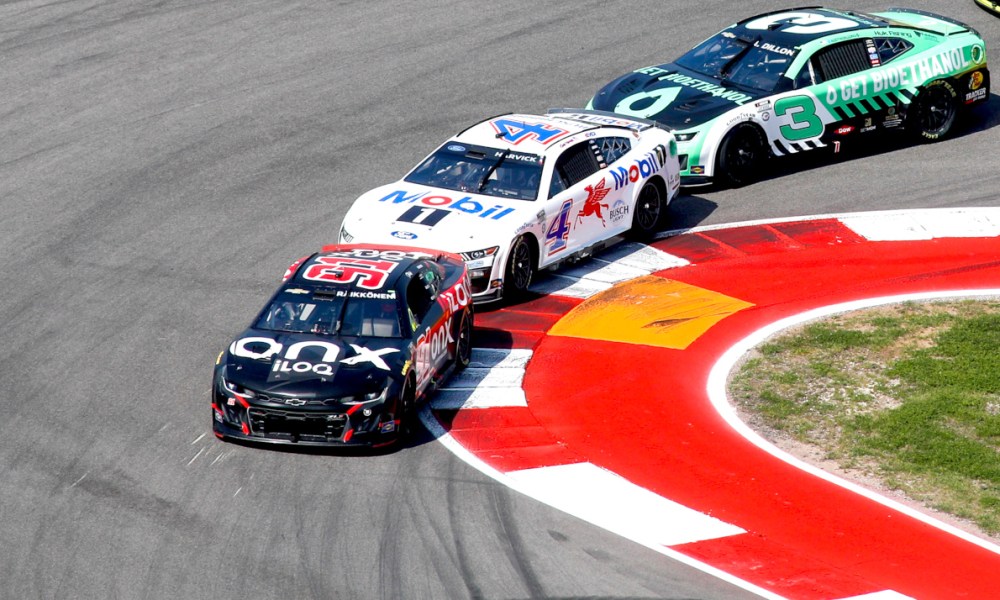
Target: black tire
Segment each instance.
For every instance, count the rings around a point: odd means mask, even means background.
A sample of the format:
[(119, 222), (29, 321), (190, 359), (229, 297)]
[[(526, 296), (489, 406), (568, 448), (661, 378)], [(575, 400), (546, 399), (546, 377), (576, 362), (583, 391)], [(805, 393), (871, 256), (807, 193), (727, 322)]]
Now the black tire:
[(458, 328), (458, 332), (456, 336), (455, 367), (458, 372), (468, 367), (471, 362), (473, 321), (471, 309), (463, 311)]
[(944, 80), (938, 80), (930, 83), (919, 92), (907, 117), (907, 124), (917, 138), (926, 141), (935, 141), (946, 137), (951, 131), (956, 121), (958, 112), (958, 92), (950, 83)]
[(414, 437), (417, 427), (417, 410), (415, 390), (415, 383), (412, 377), (407, 377), (400, 392), (399, 403), (399, 430), (397, 440), (397, 444), (404, 444)]
[(735, 127), (727, 133), (719, 147), (716, 168), (716, 178), (722, 182), (734, 187), (738, 187), (752, 183), (758, 180), (761, 176), (770, 152), (763, 133), (754, 125), (742, 124)]
[(639, 239), (649, 238), (656, 232), (666, 211), (666, 200), (662, 189), (654, 182), (648, 181), (643, 186), (638, 195), (634, 209), (631, 233)]
[(515, 300), (523, 297), (526, 293), (534, 275), (534, 259), (532, 247), (527, 238), (522, 235), (515, 240), (510, 250), (506, 264), (503, 288), (503, 295), (505, 300)]

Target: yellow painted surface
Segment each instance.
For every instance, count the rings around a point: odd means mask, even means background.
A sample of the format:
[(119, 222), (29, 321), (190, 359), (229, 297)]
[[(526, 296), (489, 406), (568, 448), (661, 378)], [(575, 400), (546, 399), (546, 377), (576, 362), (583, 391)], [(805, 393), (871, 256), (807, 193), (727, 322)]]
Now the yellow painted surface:
[(552, 335), (657, 346), (675, 349), (684, 349), (719, 321), (753, 304), (706, 289), (654, 276), (645, 276), (615, 286), (590, 298), (576, 307), (554, 325), (548, 334)]

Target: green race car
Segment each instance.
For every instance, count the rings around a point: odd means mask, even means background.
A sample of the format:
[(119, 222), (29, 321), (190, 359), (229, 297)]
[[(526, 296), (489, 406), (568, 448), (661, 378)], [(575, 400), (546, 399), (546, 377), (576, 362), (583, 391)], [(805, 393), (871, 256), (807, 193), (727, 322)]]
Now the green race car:
[(767, 158), (823, 149), (839, 153), (842, 145), (864, 143), (875, 131), (908, 131), (917, 139), (936, 140), (949, 135), (962, 108), (988, 101), (990, 80), (985, 43), (976, 30), (962, 23), (930, 12), (895, 8), (871, 14), (822, 8), (799, 8), (758, 15), (728, 27), (670, 63), (638, 69), (607, 84), (591, 100), (588, 108), (656, 120), (674, 129), (679, 148), (682, 185), (695, 186), (719, 181), (738, 186), (759, 178)]

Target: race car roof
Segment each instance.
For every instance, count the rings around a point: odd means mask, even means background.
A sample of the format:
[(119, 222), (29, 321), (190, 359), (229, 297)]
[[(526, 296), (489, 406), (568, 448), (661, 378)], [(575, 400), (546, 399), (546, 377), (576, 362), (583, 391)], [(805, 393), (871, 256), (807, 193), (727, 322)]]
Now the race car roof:
[[(413, 277), (415, 264), (421, 259), (435, 260), (435, 255), (416, 250), (396, 250), (386, 251), (372, 250), (354, 245), (326, 246), (323, 251), (301, 260), (290, 268), (291, 274), (286, 280), (297, 285), (328, 287), (332, 285), (347, 290), (357, 289), (370, 291), (375, 290), (394, 289), (401, 276)], [(424, 267), (416, 265), (418, 271)]]
[(452, 138), (449, 143), (467, 144), (493, 148), (501, 148), (523, 153), (544, 154), (558, 145), (552, 143), (581, 132), (606, 128), (624, 129), (642, 131), (656, 125), (648, 121), (621, 115), (581, 109), (553, 109), (546, 115), (511, 113), (488, 118), (465, 129)]
[[(742, 20), (728, 30), (740, 37), (754, 38), (759, 36), (768, 41), (786, 47), (796, 47), (813, 40), (825, 37), (834, 33), (842, 33), (844, 29), (831, 30), (820, 25), (821, 20), (833, 18), (848, 20), (855, 23), (858, 28), (890, 27), (890, 22), (869, 14), (818, 7), (799, 8), (779, 10), (764, 13)], [(779, 15), (784, 13), (795, 13), (795, 17), (784, 18), (769, 24), (763, 30), (758, 25), (770, 15)], [(817, 26), (810, 26), (808, 22), (812, 17), (817, 20)], [(747, 28), (751, 24), (757, 25), (752, 29)]]

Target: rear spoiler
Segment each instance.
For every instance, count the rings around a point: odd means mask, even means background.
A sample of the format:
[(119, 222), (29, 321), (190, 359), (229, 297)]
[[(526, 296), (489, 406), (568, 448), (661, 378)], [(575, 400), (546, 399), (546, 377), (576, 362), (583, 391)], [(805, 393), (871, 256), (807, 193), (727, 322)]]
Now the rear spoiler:
[(618, 127), (638, 131), (644, 131), (651, 128), (657, 128), (672, 131), (672, 129), (652, 120), (624, 115), (608, 111), (567, 108), (549, 108), (547, 114), (566, 119), (596, 126)]

